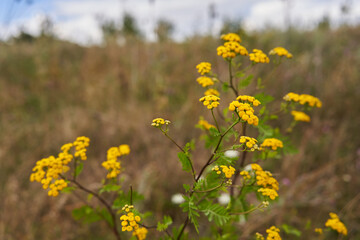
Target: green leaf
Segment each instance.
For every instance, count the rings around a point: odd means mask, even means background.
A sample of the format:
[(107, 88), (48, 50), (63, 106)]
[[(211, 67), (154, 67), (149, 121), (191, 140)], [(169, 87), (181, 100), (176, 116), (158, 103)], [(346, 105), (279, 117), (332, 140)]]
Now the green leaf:
[(157, 224), (157, 231), (160, 231), (161, 232), (166, 230), (173, 222), (170, 216), (166, 216), (166, 214), (163, 219), (163, 223), (159, 222)]
[(226, 92), (229, 90), (229, 84), (227, 83), (223, 83), (222, 85), (222, 89), (225, 93)]
[(295, 235), (295, 236), (300, 237), (302, 233), (302, 232), (295, 228), (286, 224), (283, 224), (281, 227), (287, 235), (288, 234)]
[(262, 89), (266, 86), (262, 85), (262, 79), (259, 77), (257, 80), (257, 87), (255, 88), (260, 89)]
[(218, 204), (213, 204), (209, 202), (205, 202), (205, 204), (202, 204), (200, 210), (201, 211), (203, 212), (206, 217), (207, 215), (209, 222), (214, 221), (217, 226), (221, 226), (225, 224), (230, 218), (230, 217), (226, 209), (222, 206)]
[(85, 223), (90, 223), (102, 220), (102, 217), (91, 208), (92, 207), (86, 206), (84, 206), (73, 210), (72, 213), (73, 218), (76, 220), (80, 220), (84, 222)]
[(187, 154), (183, 152), (179, 152), (178, 155), (178, 157), (182, 165), (182, 170), (187, 171), (185, 172), (190, 172), (192, 168), (191, 169), (191, 164), (190, 160), (191, 161), (187, 155)]
[[(79, 162), (78, 160), (77, 164), (74, 175), (75, 175), (75, 178), (77, 176), (82, 172), (83, 168), (83, 162)], [(76, 159), (75, 161), (77, 161)]]
[(113, 224), (113, 220), (111, 215), (105, 208), (101, 210), (100, 213), (105, 220), (112, 226), (113, 226), (114, 222)]
[(106, 184), (108, 185), (104, 185), (99, 191), (100, 194), (104, 192), (115, 192), (120, 190), (121, 188), (121, 186), (112, 184)]
[(262, 105), (265, 105), (273, 101), (274, 99), (275, 98), (270, 95), (267, 95), (263, 93), (260, 93), (254, 96), (254, 97), (261, 102)]
[(189, 215), (190, 220), (193, 224), (198, 234), (199, 232), (198, 228), (199, 226), (198, 219), (200, 215), (199, 215), (197, 206), (195, 205), (193, 197), (190, 197), (184, 196), (185, 202), (180, 205), (181, 209), (182, 207), (183, 212), (188, 212), (188, 217)]
[(237, 78), (241, 78), (245, 76), (245, 73), (241, 72), (243, 71), (239, 71), (237, 72), (236, 72), (234, 76)]
[(210, 131), (210, 135), (216, 137), (220, 136), (221, 135), (217, 129), (212, 127), (208, 130)]
[(190, 185), (186, 184), (183, 184), (183, 187), (187, 193), (190, 189)]
[(76, 187), (66, 187), (62, 189), (61, 192), (64, 193), (71, 193), (74, 189), (75, 191)]
[(251, 73), (250, 75), (245, 78), (246, 79), (240, 80), (239, 85), (238, 84), (239, 89), (242, 89), (248, 86), (251, 82), (253, 78), (253, 76)]

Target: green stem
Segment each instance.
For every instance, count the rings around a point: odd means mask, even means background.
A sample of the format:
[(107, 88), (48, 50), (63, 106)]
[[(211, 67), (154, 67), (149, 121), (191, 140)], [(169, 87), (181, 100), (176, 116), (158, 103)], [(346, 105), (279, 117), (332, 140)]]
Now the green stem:
[(213, 109), (211, 109), (211, 112), (216, 125), (217, 129), (219, 132), (220, 134), (220, 129), (217, 121), (214, 114)]
[(229, 81), (230, 87), (233, 91), (237, 98), (238, 95), (238, 92), (236, 88), (234, 87), (233, 82), (232, 67), (232, 58), (229, 62)]

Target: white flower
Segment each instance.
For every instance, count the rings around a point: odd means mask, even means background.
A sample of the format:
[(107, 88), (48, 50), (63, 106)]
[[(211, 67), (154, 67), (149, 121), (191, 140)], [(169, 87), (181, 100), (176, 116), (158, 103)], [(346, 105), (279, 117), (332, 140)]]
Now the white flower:
[(223, 205), (225, 205), (229, 203), (230, 201), (230, 195), (227, 193), (222, 193), (218, 198), (219, 203)]
[(225, 156), (231, 158), (235, 158), (239, 156), (240, 155), (238, 151), (234, 150), (227, 150), (224, 154)]
[(182, 194), (178, 193), (176, 194), (174, 194), (171, 198), (171, 202), (175, 204), (180, 204), (184, 202), (184, 196), (183, 198)]
[(248, 171), (248, 172), (252, 170), (251, 164), (249, 164), (244, 167), (244, 171)]

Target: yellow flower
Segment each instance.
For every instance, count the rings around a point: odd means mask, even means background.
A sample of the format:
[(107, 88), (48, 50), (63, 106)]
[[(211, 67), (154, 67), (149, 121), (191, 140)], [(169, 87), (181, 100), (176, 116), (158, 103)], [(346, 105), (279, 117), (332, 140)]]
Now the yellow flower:
[(201, 62), (201, 63), (196, 66), (196, 67), (198, 70), (198, 71), (201, 75), (205, 75), (205, 74), (210, 72), (211, 70), (211, 64), (207, 62)]
[(140, 228), (138, 228), (134, 230), (133, 235), (134, 237), (135, 235), (138, 240), (143, 240), (145, 239), (148, 232), (148, 230), (146, 228), (142, 227)]
[(241, 170), (240, 175), (244, 177), (243, 178), (244, 180), (251, 179), (251, 177), (248, 171), (242, 171)]
[(107, 160), (102, 163), (102, 165), (105, 169), (109, 171), (107, 175), (108, 180), (109, 179), (117, 177), (120, 173), (121, 165), (121, 163), (117, 161), (117, 158), (123, 156), (127, 155), (130, 153), (130, 149), (129, 145), (125, 144), (124, 144), (117, 147), (111, 147), (107, 152)]
[(347, 235), (347, 229), (345, 225), (340, 220), (337, 214), (333, 213), (329, 213), (330, 217), (325, 224), (326, 227), (330, 227), (332, 229), (336, 231), (340, 234)]
[(249, 56), (250, 60), (256, 63), (269, 63), (269, 59), (266, 54), (261, 51), (262, 50), (257, 49), (253, 49), (253, 53), (250, 53)]
[(321, 228), (316, 228), (313, 230), (321, 235), (322, 233), (323, 235), (323, 229)]
[(286, 101), (292, 101), (300, 103), (302, 105), (308, 104), (309, 106), (314, 107), (316, 107), (315, 106), (319, 108), (322, 107), (322, 102), (317, 98), (313, 96), (306, 94), (301, 94), (301, 95), (291, 92), (290, 92), (282, 98)]
[(229, 108), (230, 111), (236, 111), (238, 115), (244, 123), (245, 122), (246, 122), (251, 125), (257, 126), (259, 122), (259, 121), (258, 117), (254, 115), (254, 110), (249, 103), (245, 103), (237, 101), (234, 101), (230, 103)]
[(311, 122), (310, 121), (310, 116), (309, 116), (303, 112), (297, 111), (293, 111), (290, 113), (294, 116), (294, 120), (297, 121)]
[(254, 107), (255, 105), (255, 107), (260, 105), (262, 103), (254, 97), (252, 96), (245, 95), (241, 95), (237, 97), (236, 100), (244, 103), (248, 102), (252, 104)]
[(169, 120), (165, 120), (162, 118), (156, 118), (152, 120), (152, 124), (151, 125), (155, 127), (161, 127), (163, 125), (169, 125), (171, 122)]
[(239, 142), (242, 144), (244, 144), (244, 150), (245, 150), (249, 149), (250, 151), (259, 150), (259, 148), (257, 144), (257, 140), (254, 138), (253, 138), (246, 136), (241, 136)]
[(288, 58), (292, 58), (293, 56), (292, 54), (288, 52), (289, 51), (282, 47), (277, 47), (273, 49), (268, 53), (271, 55), (277, 55), (281, 57), (284, 56)]
[(210, 78), (208, 77), (202, 76), (197, 78), (197, 82), (203, 87), (205, 87), (209, 86), (214, 85), (214, 81)]
[(252, 169), (255, 173), (256, 184), (261, 187), (258, 191), (259, 192), (263, 194), (261, 195), (268, 197), (273, 200), (277, 197), (278, 197), (278, 193), (276, 191), (280, 190), (279, 189), (279, 184), (278, 182), (272, 175), (269, 171), (264, 171), (259, 164), (251, 164)]
[(204, 120), (200, 119), (202, 120), (199, 120), (198, 124), (206, 130), (209, 130), (211, 128), (216, 128), (216, 127), (208, 122), (209, 121)]
[(219, 97), (220, 95), (220, 93), (215, 89), (209, 88), (211, 89), (206, 90), (204, 93), (205, 96), (210, 95), (214, 95)]
[(217, 55), (222, 56), (224, 59), (229, 58), (233, 58), (237, 56), (237, 55), (248, 56), (248, 52), (246, 48), (238, 43), (239, 42), (225, 42), (224, 45), (219, 46), (217, 49)]
[(219, 102), (220, 98), (214, 95), (207, 95), (209, 96), (205, 96), (199, 99), (200, 102), (203, 102), (203, 105), (206, 106), (207, 106), (207, 108), (211, 110), (211, 109), (216, 108), (219, 104)]
[[(139, 228), (139, 226), (138, 222), (142, 221), (141, 220), (141, 217), (137, 215), (135, 216), (133, 212), (131, 212), (134, 207), (133, 205), (127, 205), (127, 204), (121, 209), (127, 213), (123, 215), (120, 218), (122, 227), (122, 231), (127, 231), (131, 232), (132, 231), (136, 232)], [(146, 234), (145, 235), (146, 237)]]
[(265, 231), (268, 233), (266, 240), (281, 240), (281, 238), (279, 234), (280, 230), (281, 229), (279, 229), (274, 226), (271, 227)]
[(261, 151), (264, 148), (269, 147), (273, 150), (277, 150), (277, 148), (283, 148), (283, 144), (281, 140), (274, 138), (266, 138), (263, 143), (262, 143), (260, 147), (261, 147)]
[[(56, 197), (62, 189), (64, 189), (68, 185), (66, 181), (59, 176), (64, 173), (65, 173), (70, 169), (69, 164), (74, 158), (78, 157), (82, 160), (87, 160), (86, 151), (90, 141), (88, 137), (81, 136), (76, 139), (73, 143), (69, 143), (65, 144), (61, 147), (61, 151), (57, 157), (51, 156), (42, 159), (36, 162), (35, 166), (32, 170), (33, 172), (30, 176), (30, 182), (36, 181), (42, 184), (43, 189), (49, 189), (48, 194), (50, 196)], [(75, 152), (74, 155), (69, 152), (74, 148)]]
[(231, 166), (228, 167), (224, 165), (219, 166), (222, 168), (222, 172), (225, 173), (225, 177), (229, 179), (230, 178), (232, 177), (235, 172), (235, 168), (234, 168)]
[(241, 39), (239, 35), (235, 33), (226, 33), (228, 34), (221, 35), (221, 39), (225, 41), (236, 42), (241, 42)]
[(264, 239), (263, 235), (257, 232), (255, 235), (256, 239), (257, 240), (264, 240)]

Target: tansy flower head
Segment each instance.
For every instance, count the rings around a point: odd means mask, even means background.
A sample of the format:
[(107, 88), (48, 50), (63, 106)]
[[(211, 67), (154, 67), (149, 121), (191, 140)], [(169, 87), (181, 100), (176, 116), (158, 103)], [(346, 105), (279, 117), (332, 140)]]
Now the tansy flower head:
[(262, 103), (254, 97), (252, 96), (245, 95), (241, 95), (237, 97), (236, 100), (240, 102), (246, 103), (247, 102), (251, 104), (256, 107), (257, 106), (258, 106)]
[(257, 126), (259, 122), (259, 121), (258, 117), (254, 115), (254, 110), (249, 103), (243, 103), (238, 101), (234, 101), (230, 103), (229, 108), (230, 111), (236, 111), (242, 121), (246, 122), (251, 125)]
[(262, 143), (260, 147), (261, 147), (261, 150), (267, 147), (271, 148), (273, 150), (277, 150), (277, 148), (283, 148), (283, 144), (281, 140), (274, 138), (266, 138), (263, 143)]
[(250, 60), (256, 63), (269, 63), (269, 59), (266, 54), (261, 51), (262, 50), (257, 49), (253, 49), (253, 53), (250, 53), (249, 56)]
[(122, 231), (127, 231), (132, 232), (130, 231), (135, 231), (140, 228), (139, 227), (138, 223), (141, 221), (141, 217), (133, 213), (132, 210), (134, 208), (133, 205), (126, 205), (121, 209), (127, 213), (123, 215), (120, 218), (122, 227)]
[(337, 214), (333, 213), (329, 213), (330, 217), (331, 218), (327, 220), (325, 224), (326, 227), (329, 227), (334, 230), (338, 232), (339, 234), (343, 234), (345, 237), (347, 234), (347, 229), (345, 225), (340, 220)]
[(277, 55), (281, 57), (284, 56), (288, 58), (292, 58), (293, 56), (292, 54), (288, 52), (289, 51), (282, 47), (277, 47), (273, 49), (268, 53), (271, 55)]
[(255, 235), (256, 240), (264, 240), (264, 236), (261, 234), (257, 232)]
[(143, 240), (145, 239), (148, 232), (148, 231), (145, 227), (142, 227), (134, 229), (133, 234), (134, 237), (135, 235), (138, 240)]
[(291, 101), (300, 103), (302, 105), (308, 104), (309, 106), (314, 107), (316, 107), (315, 106), (319, 108), (322, 107), (322, 102), (317, 98), (313, 96), (306, 94), (301, 94), (301, 95), (291, 92), (290, 92), (282, 98), (286, 101)]
[(117, 161), (117, 158), (123, 156), (128, 155), (130, 152), (130, 148), (127, 144), (123, 144), (118, 147), (111, 147), (107, 152), (107, 160), (102, 163), (102, 165), (105, 169), (109, 171), (107, 175), (108, 180), (109, 179), (117, 177), (120, 173), (121, 165), (121, 163)]
[(323, 234), (323, 229), (321, 228), (315, 228), (314, 230), (315, 232), (321, 234), (319, 235)]
[(209, 86), (214, 85), (214, 81), (210, 78), (208, 77), (202, 76), (197, 78), (197, 82), (203, 87), (205, 87)]
[(259, 149), (258, 145), (257, 144), (257, 140), (253, 138), (245, 136), (241, 136), (239, 142), (244, 145), (244, 149), (247, 150), (247, 149), (251, 151), (254, 151)]
[(198, 123), (203, 129), (208, 130), (211, 128), (216, 128), (215, 126), (211, 124), (207, 121), (202, 119), (200, 119)]
[(203, 102), (203, 105), (206, 106), (207, 106), (207, 108), (211, 110), (211, 109), (216, 108), (219, 104), (219, 102), (220, 98), (214, 95), (207, 95), (209, 96), (205, 96), (199, 99), (200, 102)]
[[(220, 175), (222, 171), (224, 173), (226, 178), (230, 179), (232, 177), (235, 172), (235, 168), (234, 168), (231, 166), (229, 166), (221, 165), (219, 169), (219, 166), (216, 166), (212, 168), (212, 171), (214, 171), (219, 175)], [(221, 167), (221, 171), (220, 169)]]
[(169, 120), (165, 120), (162, 118), (156, 118), (152, 120), (152, 124), (151, 125), (155, 127), (161, 127), (163, 125), (169, 125), (171, 122)]
[(235, 33), (229, 33), (221, 35), (221, 39), (225, 41), (234, 42), (241, 42), (241, 39), (239, 35)]
[[(86, 152), (90, 142), (89, 138), (83, 136), (78, 138), (72, 143), (67, 143), (62, 146), (60, 152), (57, 157), (53, 156), (49, 156), (48, 158), (44, 158), (36, 162), (35, 166), (32, 170), (33, 172), (30, 176), (30, 180), (31, 182), (35, 181), (41, 183), (44, 189), (50, 188), (48, 195), (54, 197), (58, 195), (61, 190), (67, 186), (67, 181), (60, 179), (60, 175), (67, 172), (71, 168), (67, 165), (75, 158), (83, 160), (87, 160)], [(69, 151), (74, 150), (74, 155)]]
[(270, 227), (270, 228), (266, 230), (267, 234), (268, 234), (266, 240), (281, 240), (281, 238), (279, 234), (280, 230), (281, 229), (274, 227), (276, 226), (274, 226)]
[(294, 120), (297, 121), (311, 122), (310, 121), (310, 116), (309, 116), (303, 112), (297, 111), (293, 111), (290, 113), (294, 116)]
[(216, 89), (209, 88), (211, 89), (209, 89), (204, 92), (204, 96), (213, 95), (218, 96), (219, 98), (220, 94)]
[(198, 70), (198, 71), (201, 75), (205, 75), (205, 74), (210, 72), (211, 70), (211, 64), (207, 62), (201, 62), (201, 63), (196, 66), (196, 67)]
[(251, 179), (251, 177), (248, 171), (242, 171), (241, 170), (240, 175), (244, 177), (243, 178), (244, 180)]
[(253, 170), (255, 174), (256, 184), (261, 187), (258, 191), (259, 192), (264, 196), (268, 197), (273, 200), (277, 197), (278, 197), (278, 193), (276, 191), (280, 190), (279, 189), (279, 184), (269, 171), (264, 171), (259, 164), (251, 164), (252, 172)]
[(233, 58), (237, 56), (238, 55), (248, 56), (248, 52), (246, 48), (238, 43), (239, 42), (225, 42), (224, 45), (219, 46), (217, 49), (217, 55), (221, 56), (225, 59), (229, 58)]

